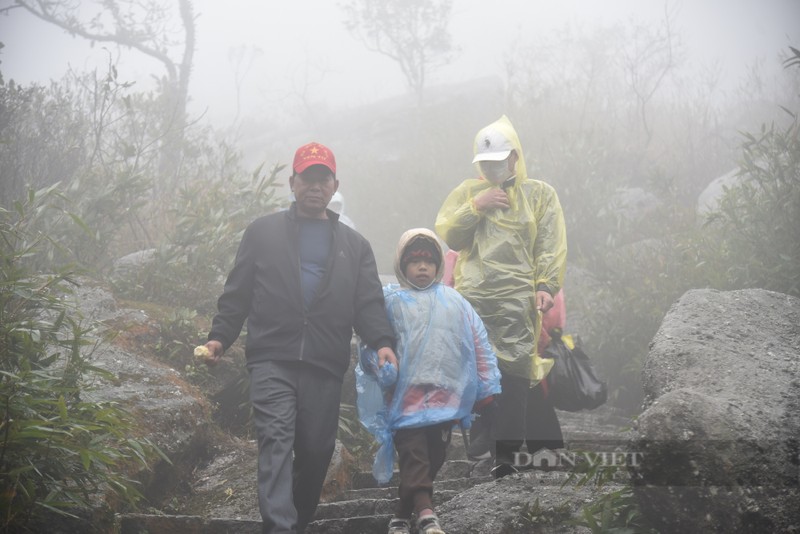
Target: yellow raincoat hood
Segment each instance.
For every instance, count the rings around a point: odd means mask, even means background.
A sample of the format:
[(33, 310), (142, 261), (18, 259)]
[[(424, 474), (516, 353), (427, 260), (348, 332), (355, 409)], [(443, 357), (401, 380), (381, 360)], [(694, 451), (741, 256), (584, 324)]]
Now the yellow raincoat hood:
[(552, 366), (552, 360), (540, 358), (536, 349), (541, 326), (541, 314), (535, 308), (535, 294), (538, 284), (545, 284), (553, 295), (562, 287), (566, 265), (566, 232), (562, 210), (555, 190), (543, 181), (529, 179), (519, 138), (508, 118), (504, 116), (479, 132), (475, 139), (474, 148), (475, 153), (486, 129), (499, 130), (510, 142), (519, 156), (515, 167), (516, 181), (506, 189), (510, 205), (506, 210), (496, 209), (486, 213), (477, 212), (473, 199), (487, 189), (499, 186), (482, 178), (465, 180), (450, 193), (438, 213), (435, 227), (437, 232), (450, 248), (460, 253), (454, 270), (455, 287), (473, 306), (483, 320), (496, 350), (501, 370), (530, 379), (535, 384), (545, 377)]

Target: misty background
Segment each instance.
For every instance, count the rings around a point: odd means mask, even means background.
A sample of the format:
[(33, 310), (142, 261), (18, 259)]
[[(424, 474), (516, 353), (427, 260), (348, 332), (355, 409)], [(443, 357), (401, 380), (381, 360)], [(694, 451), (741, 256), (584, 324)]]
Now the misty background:
[[(343, 2), (320, 0), (285, 2), (240, 0), (227, 4), (206, 0), (193, 1), (196, 22), (196, 48), (190, 86), (192, 114), (201, 114), (219, 126), (229, 126), (246, 116), (292, 123), (303, 114), (303, 98), (329, 109), (351, 107), (407, 93), (406, 81), (392, 60), (369, 51), (345, 29)], [(501, 0), (489, 3), (476, 0), (457, 0), (453, 5), (448, 29), (458, 50), (449, 64), (431, 73), (429, 85), (468, 81), (487, 76), (505, 78), (506, 63), (520, 46), (533, 43), (548, 34), (561, 33), (571, 25), (578, 39), (602, 28), (622, 30), (625, 26), (660, 23), (668, 9), (674, 16), (674, 31), (686, 53), (684, 68), (696, 73), (719, 62), (722, 89), (733, 91), (754, 61), (765, 61), (773, 71), (786, 46), (797, 42), (800, 32), (800, 4), (793, 0), (702, 0), (694, 2), (666, 2), (659, 0), (609, 0), (602, 2), (571, 0), (560, 2)], [(81, 71), (104, 67), (109, 60), (105, 48), (109, 48), (120, 70), (141, 89), (152, 87), (152, 77), (161, 75), (158, 63), (141, 57), (136, 51), (99, 43), (94, 45), (17, 9), (0, 18), (0, 35), (6, 47), (2, 56), (4, 75), (20, 83), (41, 82), (60, 78), (70, 69)], [(81, 2), (88, 17), (93, 2)], [(13, 6), (11, 0), (0, 3)]]
[[(798, 291), (796, 127), (800, 82), (791, 47), (800, 47), (800, 2), (793, 0), (589, 1), (457, 0), (297, 2), (181, 0), (97, 2), (2, 0), (0, 4), (0, 190), (3, 208), (19, 202), (21, 218), (50, 238), (47, 250), (25, 256), (26, 266), (44, 271), (75, 262), (109, 284), (124, 298), (170, 303), (190, 322), (210, 317), (244, 227), (255, 216), (287, 206), (289, 167), (295, 148), (314, 139), (333, 148), (347, 215), (372, 244), (381, 274), (391, 274), (396, 239), (409, 227), (432, 227), (440, 204), (458, 183), (477, 174), (471, 162), (473, 135), (505, 113), (519, 132), (530, 176), (552, 183), (559, 195), (568, 225), (569, 269), (565, 285), (571, 330), (583, 337), (613, 387), (611, 403), (632, 411), (639, 406), (638, 376), (646, 348), (668, 307), (689, 287), (763, 287), (794, 294)], [(761, 189), (726, 198), (726, 190), (743, 183), (742, 175), (770, 183), (779, 176), (790, 180), (753, 213), (747, 211)], [(406, 39), (403, 47), (372, 51), (369, 28)], [(404, 72), (399, 60), (409, 49), (419, 53)], [(197, 328), (181, 342), (189, 347), (197, 341)], [(400, 21), (410, 13), (418, 33)]]
[[(605, 97), (637, 99), (636, 91), (654, 91), (645, 105), (653, 115), (667, 102), (695, 102), (718, 123), (716, 133), (734, 143), (735, 131), (756, 124), (758, 111), (770, 114), (776, 109), (746, 109), (755, 100), (781, 103), (781, 65), (789, 45), (800, 43), (800, 2), (789, 0), (705, 0), (694, 2), (616, 0), (597, 3), (575, 0), (560, 2), (500, 0), (490, 3), (473, 0), (453, 1), (446, 28), (452, 40), (447, 60), (426, 73), (427, 109), (421, 110), (422, 123), (400, 134), (408, 110), (413, 108), (413, 95), (396, 61), (370, 50), (346, 26), (345, 2), (310, 0), (292, 2), (240, 1), (229, 3), (192, 1), (195, 41), (188, 83), (187, 121), (211, 125), (241, 153), (247, 165), (289, 163), (295, 147), (311, 139), (330, 145), (339, 157), (341, 187), (347, 212), (374, 245), (382, 272), (391, 271), (391, 248), (381, 243), (394, 240), (408, 226), (432, 226), (435, 210), (451, 187), (475, 174), (469, 162), (473, 137), (477, 130), (506, 112), (518, 128), (529, 159), (541, 158), (539, 139), (554, 139), (572, 127), (564, 116), (525, 125), (539, 75), (551, 85), (542, 91), (574, 96), (571, 107), (604, 106)], [(114, 64), (120, 83), (130, 83), (130, 92), (157, 91), (165, 69), (159, 62), (130, 47), (87, 39), (67, 32), (4, 0), (0, 22), (0, 65), (4, 78), (20, 84), (53, 82), (70, 73), (101, 71)], [(426, 155), (410, 148), (432, 125), (441, 120), (451, 121), (446, 144), (438, 147), (438, 170), (420, 168)], [(722, 155), (691, 179), (692, 194), (735, 166), (735, 157)], [(182, 39), (177, 2), (162, 2), (164, 26), (173, 42), (170, 52), (178, 58)], [(399, 181), (409, 186), (386, 207), (387, 189), (377, 184)], [(77, 13), (88, 21), (103, 11), (93, 2), (77, 2)], [(374, 219), (392, 219), (390, 233), (377, 233)], [(668, 33), (669, 53), (651, 46)], [(437, 117), (436, 110), (458, 109), (459, 118)], [(368, 171), (365, 161), (377, 158), (386, 164)], [(625, 61), (640, 62), (641, 72), (625, 67)], [(663, 124), (650, 117), (656, 135)], [(558, 185), (554, 176), (534, 175)], [(632, 87), (636, 76), (642, 79), (640, 88)], [(595, 101), (576, 94), (582, 91)]]

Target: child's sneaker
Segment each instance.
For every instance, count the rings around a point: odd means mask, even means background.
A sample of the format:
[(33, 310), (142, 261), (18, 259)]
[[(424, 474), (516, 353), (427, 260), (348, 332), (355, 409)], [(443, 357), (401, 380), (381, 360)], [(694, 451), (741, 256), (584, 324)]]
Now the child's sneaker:
[(438, 517), (434, 514), (428, 514), (418, 518), (417, 525), (419, 534), (447, 534), (442, 529), (438, 521)]
[(410, 519), (399, 518), (394, 516), (390, 521), (388, 530), (388, 534), (411, 534), (411, 524)]

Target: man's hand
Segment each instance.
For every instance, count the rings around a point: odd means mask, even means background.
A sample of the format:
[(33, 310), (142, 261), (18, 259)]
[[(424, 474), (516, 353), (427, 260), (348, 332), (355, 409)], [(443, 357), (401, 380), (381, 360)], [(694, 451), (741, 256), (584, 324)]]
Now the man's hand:
[(536, 291), (536, 305), (537, 309), (543, 313), (545, 313), (554, 306), (554, 300), (552, 296), (549, 292), (545, 291)]
[(224, 351), (222, 344), (217, 340), (210, 340), (204, 346), (209, 350), (210, 354), (204, 358), (204, 363), (209, 366), (213, 366), (217, 364), (223, 355)]
[(378, 360), (378, 368), (382, 367), (387, 361), (393, 364), (397, 368), (399, 369), (398, 362), (395, 354), (393, 350), (389, 347), (385, 347), (377, 350)]
[(493, 187), (480, 193), (474, 199), (475, 209), (480, 212), (484, 212), (491, 209), (508, 209), (510, 206), (508, 196), (504, 190), (496, 187)]

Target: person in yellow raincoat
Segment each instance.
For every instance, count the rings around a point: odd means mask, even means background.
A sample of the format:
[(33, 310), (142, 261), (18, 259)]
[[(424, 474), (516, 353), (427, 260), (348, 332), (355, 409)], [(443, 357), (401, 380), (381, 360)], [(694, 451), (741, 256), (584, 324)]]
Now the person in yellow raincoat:
[(553, 449), (563, 447), (563, 440), (557, 416), (541, 384), (552, 366), (552, 360), (541, 358), (537, 351), (542, 314), (553, 306), (553, 297), (562, 287), (566, 266), (567, 244), (563, 213), (555, 189), (541, 180), (529, 179), (519, 137), (506, 115), (477, 132), (474, 144), (474, 161), (480, 174), (479, 178), (465, 180), (450, 193), (439, 210), (435, 226), (436, 231), (451, 249), (459, 252), (454, 271), (455, 287), (472, 305), (482, 319), (495, 348), (502, 377), (502, 393), (492, 416), (492, 433), (495, 443), (495, 476), (500, 477), (515, 472), (515, 454), (526, 441), (529, 454), (543, 448)]

